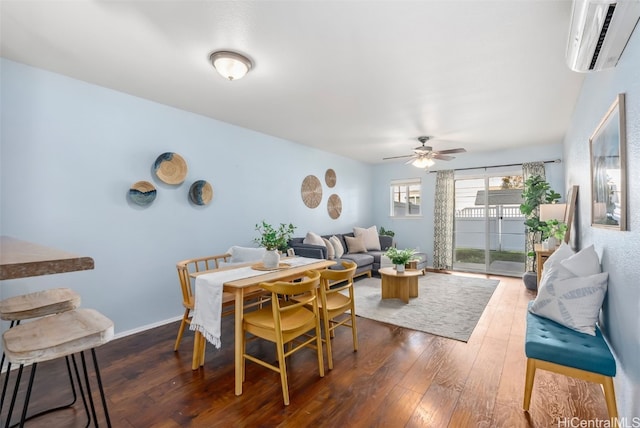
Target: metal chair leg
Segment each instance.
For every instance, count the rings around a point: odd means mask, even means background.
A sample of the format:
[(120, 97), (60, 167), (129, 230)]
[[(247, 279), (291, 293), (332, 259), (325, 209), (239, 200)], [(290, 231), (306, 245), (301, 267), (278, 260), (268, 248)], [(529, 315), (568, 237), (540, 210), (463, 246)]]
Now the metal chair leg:
[(73, 397), (71, 402), (67, 404), (61, 405), (53, 408), (47, 409), (32, 415), (28, 416), (25, 420), (30, 420), (55, 411), (63, 409), (68, 408), (74, 405), (77, 400), (77, 395), (73, 379), (68, 355), (65, 358), (66, 365)]
[(5, 424), (5, 428), (9, 428), (10, 426), (11, 419), (17, 396), (18, 390), (18, 386), (20, 382), (21, 379), (24, 366), (20, 365), (17, 376), (16, 385), (16, 386), (13, 393), (6, 422)]
[(98, 364), (96, 355), (95, 348), (91, 349), (94, 365), (94, 367), (98, 384), (104, 411), (107, 424), (108, 427), (111, 428), (111, 423), (107, 406), (106, 398), (104, 392), (101, 378)]
[(78, 383), (80, 393), (82, 398), (83, 404), (87, 418), (87, 423), (85, 426), (85, 428), (89, 427), (91, 423), (91, 416), (82, 384), (80, 375), (75, 357), (75, 355), (71, 356), (74, 368), (76, 379)]
[[(20, 425), (18, 425), (22, 428), (26, 420), (26, 416), (31, 393), (38, 363), (33, 363), (29, 379), (28, 386), (21, 416)], [(16, 391), (18, 390), (19, 384), (18, 382), (16, 385)]]
[[(0, 415), (2, 410), (4, 402), (7, 387), (10, 373), (11, 363), (8, 363), (8, 367), (6, 373), (4, 382), (2, 392), (0, 396)], [(4, 364), (6, 356), (3, 350), (0, 365), (0, 372)], [(19, 319), (18, 321), (12, 320), (9, 328), (13, 328), (15, 325), (19, 324)]]
[(97, 416), (93, 399), (91, 389), (85, 358), (84, 351), (80, 352), (82, 364), (83, 371), (87, 392), (92, 414), (94, 419), (95, 426), (98, 427), (98, 423)]

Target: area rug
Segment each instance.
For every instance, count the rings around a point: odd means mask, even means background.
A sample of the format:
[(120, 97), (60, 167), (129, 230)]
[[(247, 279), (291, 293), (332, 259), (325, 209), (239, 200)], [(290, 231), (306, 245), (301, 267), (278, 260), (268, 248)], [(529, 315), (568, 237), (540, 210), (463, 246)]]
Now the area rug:
[(419, 277), (418, 298), (411, 298), (408, 304), (399, 299), (381, 299), (381, 278), (366, 278), (355, 281), (356, 315), (378, 321), (457, 340), (467, 342), (499, 282), (495, 280), (434, 273)]

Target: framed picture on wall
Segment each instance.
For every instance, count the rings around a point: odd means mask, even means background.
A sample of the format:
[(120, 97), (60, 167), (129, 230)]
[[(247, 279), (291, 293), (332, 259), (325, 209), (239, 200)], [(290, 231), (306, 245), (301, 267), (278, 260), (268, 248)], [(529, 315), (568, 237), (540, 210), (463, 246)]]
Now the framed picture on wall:
[(591, 202), (591, 226), (620, 230), (626, 230), (627, 207), (626, 202), (626, 137), (625, 114), (625, 99), (624, 94), (619, 94), (590, 138)]

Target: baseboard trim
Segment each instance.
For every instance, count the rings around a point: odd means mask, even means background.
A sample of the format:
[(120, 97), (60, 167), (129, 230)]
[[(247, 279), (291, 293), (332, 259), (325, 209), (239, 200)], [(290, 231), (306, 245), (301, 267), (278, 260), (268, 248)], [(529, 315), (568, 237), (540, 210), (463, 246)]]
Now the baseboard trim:
[(121, 332), (114, 335), (113, 339), (119, 339), (145, 331), (158, 327), (171, 323), (178, 321), (182, 319), (182, 314), (177, 316), (169, 319), (163, 320), (150, 324), (145, 325), (137, 328)]

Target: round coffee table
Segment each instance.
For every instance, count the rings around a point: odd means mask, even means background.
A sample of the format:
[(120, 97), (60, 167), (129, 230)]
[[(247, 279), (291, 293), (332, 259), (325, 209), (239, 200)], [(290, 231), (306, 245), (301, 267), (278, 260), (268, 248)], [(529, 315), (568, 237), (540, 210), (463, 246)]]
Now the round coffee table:
[(398, 298), (409, 304), (409, 297), (418, 297), (418, 277), (422, 275), (422, 270), (406, 270), (403, 272), (397, 272), (393, 267), (386, 267), (378, 270), (381, 277), (381, 299)]

